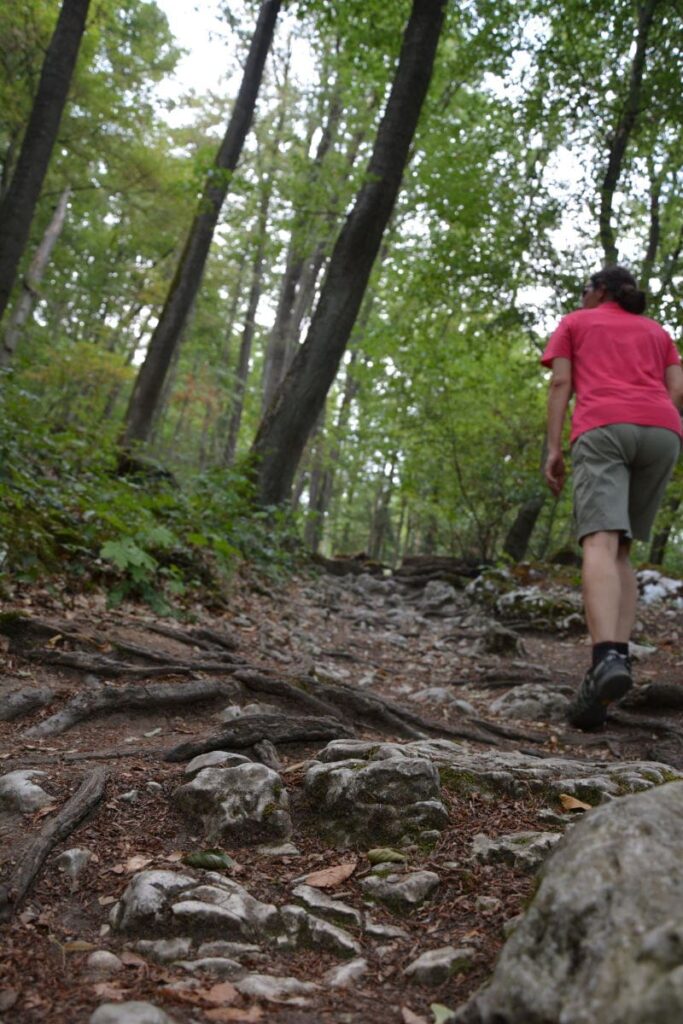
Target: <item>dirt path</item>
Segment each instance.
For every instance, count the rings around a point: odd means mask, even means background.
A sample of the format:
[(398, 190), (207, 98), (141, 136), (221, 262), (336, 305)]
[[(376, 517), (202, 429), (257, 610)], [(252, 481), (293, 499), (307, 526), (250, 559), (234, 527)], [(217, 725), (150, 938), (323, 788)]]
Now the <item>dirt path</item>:
[[(142, 1000), (161, 1008), (178, 1024), (216, 1020), (267, 1020), (278, 1024), (361, 1023), (374, 1019), (415, 1024), (436, 1019), (432, 1003), (455, 1008), (488, 976), (504, 938), (504, 925), (522, 911), (534, 881), (528, 870), (502, 863), (480, 863), (472, 859), (472, 839), (480, 832), (492, 837), (524, 830), (561, 830), (561, 807), (531, 789), (518, 795), (442, 792), (449, 820), (431, 849), (408, 843), (401, 871), (434, 871), (440, 879), (436, 895), (401, 915), (378, 903), (371, 907), (374, 924), (398, 927), (403, 934), (361, 942), (365, 972), (345, 987), (331, 987), (322, 977), (341, 963), (338, 955), (315, 948), (286, 950), (268, 944), (245, 961), (251, 971), (321, 984), (314, 992), (276, 1002), (239, 993), (210, 971), (196, 973), (142, 956), (133, 943), (111, 929), (108, 914), (137, 871), (183, 869), (182, 857), (211, 846), (180, 812), (171, 795), (185, 780), (186, 762), (166, 759), (180, 745), (222, 735), (227, 748), (278, 771), (291, 799), (294, 852), (268, 855), (249, 846), (221, 844), (237, 863), (226, 873), (257, 898), (281, 906), (297, 880), (318, 869), (357, 859), (354, 875), (325, 892), (365, 915), (369, 904), (361, 883), (373, 874), (366, 844), (341, 853), (323, 842), (300, 794), (308, 762), (335, 736), (406, 743), (420, 736), (450, 739), (468, 751), (519, 750), (540, 760), (554, 756), (612, 763), (650, 759), (682, 767), (682, 711), (675, 706), (682, 674), (676, 610), (643, 606), (640, 639), (655, 649), (637, 667), (641, 699), (649, 682), (671, 684), (668, 702), (617, 711), (602, 734), (585, 735), (566, 729), (560, 709), (582, 673), (588, 650), (582, 632), (526, 630), (492, 641), (492, 615), (458, 591), (416, 588), (368, 577), (299, 577), (271, 593), (238, 582), (229, 610), (219, 616), (196, 609), (191, 621), (160, 620), (143, 607), (107, 612), (101, 597), (74, 597), (68, 609), (45, 593), (27, 593), (3, 618), (0, 709), (18, 692), (43, 693), (44, 704), (0, 724), (0, 773), (43, 772), (32, 779), (50, 799), (33, 812), (0, 811), (0, 879), (11, 890), (41, 836), (49, 844), (20, 904), (10, 890), (6, 924), (1, 926), (0, 1022), (85, 1024), (100, 1003)], [(472, 950), (467, 969), (427, 985), (415, 984), (402, 972), (419, 954), (447, 946)], [(49, 830), (75, 793), (101, 770), (106, 776), (103, 792), (82, 822), (50, 841)], [(75, 847), (91, 853), (87, 865), (75, 880), (57, 864), (60, 854)], [(99, 949), (119, 956), (120, 969), (95, 975), (88, 960)], [(522, 716), (504, 705), (520, 692), (529, 696)], [(533, 698), (551, 691), (555, 702), (533, 715)], [(234, 719), (220, 714), (237, 706), (247, 713)]]

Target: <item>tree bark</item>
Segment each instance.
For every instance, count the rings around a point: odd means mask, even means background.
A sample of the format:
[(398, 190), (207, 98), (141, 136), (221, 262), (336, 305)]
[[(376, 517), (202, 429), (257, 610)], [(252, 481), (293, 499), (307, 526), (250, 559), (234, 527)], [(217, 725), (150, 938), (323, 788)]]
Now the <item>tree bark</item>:
[(0, 320), (6, 310), (17, 273), (19, 264), (27, 242), (34, 214), (57, 135), (62, 115), (66, 102), (85, 26), (90, 0), (63, 0), (56, 27), (46, 53), (36, 94), (21, 148), (9, 187), (0, 205)]
[(378, 132), (365, 180), (334, 247), (323, 288), (306, 338), (260, 425), (252, 449), (257, 465), (257, 500), (263, 505), (280, 504), (287, 498), (307, 437), (316, 421), (335, 376), (364, 295), (370, 273), (399, 190), (410, 147), (431, 76), (445, 11), (445, 0), (414, 0), (392, 89)]
[(619, 180), (628, 143), (640, 112), (641, 93), (649, 36), (658, 0), (647, 0), (638, 6), (638, 24), (635, 42), (636, 46), (631, 63), (628, 89), (622, 112), (611, 139), (607, 165), (600, 192), (599, 231), (606, 264), (615, 264), (618, 260), (618, 253), (612, 221), (614, 194)]
[(263, 0), (238, 94), (225, 136), (205, 183), (190, 231), (157, 326), (151, 340), (147, 355), (136, 380), (126, 415), (122, 442), (124, 446), (148, 439), (165, 378), (199, 288), (215, 227), (252, 120), (265, 62), (273, 37), (281, 0)]
[(526, 554), (533, 531), (541, 511), (546, 501), (547, 495), (539, 493), (533, 496), (523, 503), (518, 512), (516, 517), (507, 534), (503, 546), (503, 550), (513, 561), (518, 562), (522, 561)]
[(22, 290), (14, 308), (0, 347), (0, 366), (8, 366), (13, 358), (24, 325), (30, 314), (37, 297), (38, 289), (54, 247), (64, 226), (71, 190), (68, 186), (61, 194), (51, 220), (40, 243), (22, 283)]

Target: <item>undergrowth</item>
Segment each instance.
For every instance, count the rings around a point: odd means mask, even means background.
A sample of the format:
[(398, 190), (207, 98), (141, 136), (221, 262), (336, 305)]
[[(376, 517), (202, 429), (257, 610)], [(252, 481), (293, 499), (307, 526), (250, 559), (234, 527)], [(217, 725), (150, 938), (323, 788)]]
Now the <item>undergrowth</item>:
[(117, 475), (116, 424), (58, 424), (42, 420), (39, 397), (6, 383), (0, 395), (0, 582), (6, 594), (14, 583), (37, 583), (60, 579), (70, 588), (85, 590), (90, 586), (105, 586), (112, 606), (129, 597), (145, 601), (158, 611), (167, 613), (187, 596), (221, 601), (237, 564), (244, 562), (271, 581), (293, 569), (298, 549), (292, 520), (283, 512), (255, 509), (247, 476), (236, 470), (211, 470), (179, 483), (171, 475), (150, 464), (144, 472)]

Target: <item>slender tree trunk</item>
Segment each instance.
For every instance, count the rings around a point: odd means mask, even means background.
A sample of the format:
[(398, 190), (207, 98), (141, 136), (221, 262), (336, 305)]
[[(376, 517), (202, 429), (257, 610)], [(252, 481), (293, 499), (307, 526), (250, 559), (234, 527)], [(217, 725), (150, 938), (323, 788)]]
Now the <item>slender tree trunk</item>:
[[(273, 186), (266, 184), (263, 188), (258, 218), (256, 248), (252, 269), (252, 280), (237, 364), (227, 439), (223, 461), (224, 466), (231, 466), (234, 461), (244, 405), (252, 346), (256, 327), (256, 314), (262, 291), (264, 261), (267, 237), (268, 213)], [(272, 177), (268, 177), (268, 182), (272, 182)]]
[(534, 495), (522, 504), (506, 536), (503, 546), (503, 550), (513, 561), (518, 562), (522, 561), (526, 554), (534, 528), (547, 498), (546, 494), (539, 493)]
[(55, 211), (22, 282), (22, 291), (15, 305), (0, 347), (0, 367), (9, 365), (14, 355), (24, 326), (30, 314), (38, 295), (38, 290), (54, 247), (64, 226), (71, 189), (67, 187), (60, 196)]
[(34, 214), (57, 135), (62, 115), (66, 102), (85, 26), (90, 0), (63, 0), (56, 27), (46, 53), (37, 90), (21, 148), (10, 184), (0, 206), (0, 320), (6, 310), (29, 234)]
[(646, 0), (638, 5), (638, 23), (635, 42), (635, 49), (631, 63), (628, 89), (622, 111), (611, 139), (606, 170), (600, 191), (599, 232), (606, 263), (613, 264), (618, 262), (618, 253), (612, 221), (614, 194), (618, 184), (628, 143), (640, 113), (642, 83), (645, 66), (649, 36), (658, 0)]
[(127, 411), (122, 442), (124, 446), (136, 441), (143, 441), (149, 438), (156, 408), (173, 355), (179, 344), (186, 321), (198, 291), (216, 224), (254, 114), (255, 105), (266, 59), (273, 37), (281, 0), (264, 0), (261, 6), (240, 88), (225, 136), (205, 184), (185, 246), (145, 360), (138, 375)]
[(444, 16), (445, 0), (414, 0), (404, 39), (396, 75), (379, 129), (365, 181), (335, 245), (319, 300), (306, 339), (261, 423), (252, 450), (257, 462), (257, 497), (262, 505), (277, 504), (286, 500), (307, 438), (319, 414), (336, 373), (359, 309), (385, 228), (395, 203), (412, 140), (429, 83)]

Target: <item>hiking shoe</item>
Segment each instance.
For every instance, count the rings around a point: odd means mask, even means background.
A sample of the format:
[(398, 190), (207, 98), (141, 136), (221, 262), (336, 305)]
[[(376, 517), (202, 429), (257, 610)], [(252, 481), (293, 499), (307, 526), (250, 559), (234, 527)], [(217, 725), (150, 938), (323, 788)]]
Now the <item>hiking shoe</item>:
[(583, 730), (588, 730), (600, 727), (605, 723), (607, 715), (607, 707), (610, 703), (622, 699), (633, 685), (629, 657), (615, 652), (610, 652), (598, 665), (588, 670), (574, 700), (568, 708), (567, 717), (571, 725)]

